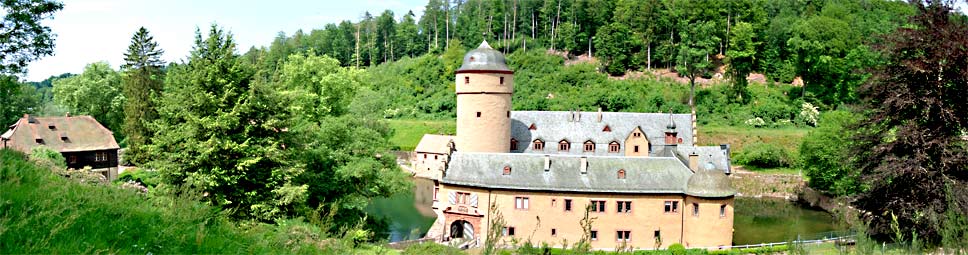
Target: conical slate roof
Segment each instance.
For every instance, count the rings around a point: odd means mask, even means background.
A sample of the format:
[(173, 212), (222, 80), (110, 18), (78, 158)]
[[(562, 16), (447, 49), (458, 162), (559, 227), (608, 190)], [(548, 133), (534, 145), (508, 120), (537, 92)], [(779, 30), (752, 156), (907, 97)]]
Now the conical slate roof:
[(483, 41), (477, 49), (472, 50), (465, 54), (462, 65), (456, 72), (457, 73), (476, 71), (491, 71), (503, 73), (511, 73), (512, 71), (507, 66), (504, 54), (490, 47), (486, 41)]
[(688, 180), (686, 194), (697, 197), (716, 198), (729, 197), (735, 195), (736, 191), (731, 185), (731, 182), (725, 174), (721, 171), (717, 171), (711, 163), (707, 163), (704, 170), (700, 170), (693, 174)]

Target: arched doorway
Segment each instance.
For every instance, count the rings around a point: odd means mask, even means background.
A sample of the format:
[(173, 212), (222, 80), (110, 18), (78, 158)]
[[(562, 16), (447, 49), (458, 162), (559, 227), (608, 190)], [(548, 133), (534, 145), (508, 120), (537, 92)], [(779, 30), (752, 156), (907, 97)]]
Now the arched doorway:
[(450, 238), (457, 238), (474, 239), (474, 229), (472, 224), (467, 221), (463, 220), (457, 220), (452, 223), (450, 227)]

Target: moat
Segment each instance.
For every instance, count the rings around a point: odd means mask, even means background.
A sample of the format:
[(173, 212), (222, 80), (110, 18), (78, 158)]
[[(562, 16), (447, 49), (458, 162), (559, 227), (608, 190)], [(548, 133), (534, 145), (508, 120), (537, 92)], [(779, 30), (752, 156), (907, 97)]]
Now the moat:
[[(782, 199), (766, 198), (744, 198), (738, 197), (735, 201), (735, 212), (733, 245), (767, 243), (794, 240), (799, 237), (805, 239), (810, 238), (826, 233), (843, 229), (835, 218), (827, 212), (802, 206)], [(420, 238), (424, 235), (436, 219), (431, 209), (433, 185), (432, 181), (416, 178), (414, 182), (414, 188), (410, 192), (399, 194), (393, 197), (376, 199), (370, 204), (367, 210), (373, 217), (382, 218), (388, 221), (389, 232), (384, 234), (390, 242)]]

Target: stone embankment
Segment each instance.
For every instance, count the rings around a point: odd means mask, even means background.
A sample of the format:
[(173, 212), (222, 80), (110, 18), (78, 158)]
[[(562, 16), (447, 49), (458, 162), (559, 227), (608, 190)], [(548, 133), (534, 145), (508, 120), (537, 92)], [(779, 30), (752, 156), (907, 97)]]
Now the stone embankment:
[(733, 185), (737, 190), (737, 196), (741, 197), (762, 198), (760, 197), (782, 198), (788, 200), (797, 200), (800, 193), (806, 183), (800, 175), (794, 174), (766, 174), (749, 171), (741, 166), (734, 166), (730, 177)]

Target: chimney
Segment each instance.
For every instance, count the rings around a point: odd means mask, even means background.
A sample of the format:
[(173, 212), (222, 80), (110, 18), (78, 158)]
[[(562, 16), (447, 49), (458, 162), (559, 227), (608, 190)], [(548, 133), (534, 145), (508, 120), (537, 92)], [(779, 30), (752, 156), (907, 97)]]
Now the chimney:
[(569, 111), (568, 114), (568, 120), (569, 122), (573, 122), (574, 120), (575, 115), (573, 111)]
[(580, 158), (580, 170), (581, 174), (586, 174), (588, 165), (587, 159), (588, 158), (583, 156), (583, 157)]
[(580, 122), (581, 114), (580, 110), (576, 110), (575, 113), (575, 120), (576, 122)]
[(545, 155), (544, 158), (544, 171), (550, 171), (550, 167), (551, 163), (550, 157), (549, 155)]
[(676, 127), (675, 123), (673, 120), (673, 116), (671, 112), (670, 111), (669, 118), (669, 124), (667, 124), (665, 134), (665, 145), (668, 146), (675, 146), (679, 143), (678, 142)]
[(602, 122), (603, 117), (602, 108), (600, 107), (598, 107), (598, 113), (597, 120), (598, 122)]
[(699, 170), (699, 158), (697, 153), (695, 152), (691, 152), (688, 157), (689, 161), (689, 168), (694, 172), (698, 172)]

